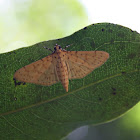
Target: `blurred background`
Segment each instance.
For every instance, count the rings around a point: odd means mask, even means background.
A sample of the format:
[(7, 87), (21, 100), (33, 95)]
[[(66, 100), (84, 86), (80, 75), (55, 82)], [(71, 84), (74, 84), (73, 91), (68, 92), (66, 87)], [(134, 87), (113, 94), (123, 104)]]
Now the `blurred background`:
[[(84, 27), (94, 23), (104, 22), (108, 22), (122, 25), (136, 31), (140, 33), (140, 19), (139, 21), (140, 7), (139, 9), (140, 1), (136, 0), (131, 1), (127, 0), (119, 0), (115, 1), (109, 0), (103, 1), (105, 0), (51, 0), (47, 1), (41, 0), (0, 0), (0, 53), (7, 52), (18, 48), (25, 47), (32, 45), (39, 42), (44, 41), (60, 38), (70, 35), (75, 32)], [(65, 139), (70, 140), (133, 140), (140, 140), (140, 103), (139, 103), (127, 113), (118, 119), (114, 121), (104, 124), (97, 126), (84, 126), (77, 129), (70, 133)]]

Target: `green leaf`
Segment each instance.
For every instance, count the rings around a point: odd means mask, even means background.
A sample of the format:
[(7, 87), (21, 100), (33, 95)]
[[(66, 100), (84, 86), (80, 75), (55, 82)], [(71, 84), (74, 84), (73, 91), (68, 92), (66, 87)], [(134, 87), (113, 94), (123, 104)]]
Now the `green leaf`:
[[(0, 54), (0, 127), (0, 133), (1, 139), (37, 139), (58, 140), (65, 136), (74, 129), (83, 125), (103, 123), (115, 119), (133, 107), (140, 99), (140, 34), (125, 27), (118, 25), (107, 23), (101, 23), (99, 24), (91, 25), (77, 32), (70, 36), (63, 38), (39, 43), (29, 47), (16, 50), (8, 53)], [(82, 79), (70, 80), (69, 87), (69, 92), (66, 93), (60, 82), (51, 86), (44, 86), (27, 83), (15, 82), (13, 78), (15, 71), (22, 67), (38, 60), (52, 53), (43, 47), (46, 46), (52, 49), (57, 42), (63, 49), (66, 45), (73, 44), (66, 50), (81, 51), (99, 50), (108, 52), (110, 56), (106, 63), (92, 72), (92, 73)]]

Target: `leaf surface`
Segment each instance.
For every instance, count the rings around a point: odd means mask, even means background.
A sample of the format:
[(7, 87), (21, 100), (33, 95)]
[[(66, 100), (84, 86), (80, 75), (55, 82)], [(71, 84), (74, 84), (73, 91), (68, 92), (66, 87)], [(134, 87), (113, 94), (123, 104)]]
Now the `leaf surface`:
[[(67, 37), (59, 39), (42, 42), (29, 47), (24, 48), (5, 53), (0, 55), (0, 135), (2, 139), (35, 139), (58, 140), (65, 136), (74, 129), (83, 125), (103, 123), (114, 119), (123, 114), (139, 102), (140, 98), (140, 34), (125, 27), (118, 25), (107, 23), (101, 23), (99, 24), (91, 25)], [(13, 76), (16, 70), (22, 67), (38, 60), (52, 53), (43, 46), (53, 49), (55, 44), (59, 44), (63, 48), (68, 45), (73, 44), (66, 50), (75, 51), (92, 51), (96, 50), (108, 52), (110, 56), (106, 63), (92, 72), (92, 73), (82, 79), (70, 80), (69, 87), (69, 91), (67, 94), (60, 82), (51, 86), (44, 86), (27, 83), (23, 83), (13, 80)]]

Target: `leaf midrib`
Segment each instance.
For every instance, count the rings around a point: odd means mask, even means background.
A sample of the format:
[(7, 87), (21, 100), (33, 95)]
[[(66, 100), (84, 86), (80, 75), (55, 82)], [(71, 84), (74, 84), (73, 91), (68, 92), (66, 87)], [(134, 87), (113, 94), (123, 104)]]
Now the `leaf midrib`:
[[(110, 76), (110, 77), (105, 78), (101, 80), (99, 80), (95, 82), (89, 84), (81, 87), (81, 88), (78, 89), (67, 93), (60, 96), (58, 96), (54, 98), (47, 100), (34, 104), (21, 108), (7, 112), (3, 113), (0, 114), (0, 117), (3, 116), (7, 115), (21, 111), (22, 111), (26, 109), (32, 108), (33, 107), (38, 106), (42, 104), (51, 102), (62, 98), (69, 95), (81, 90), (82, 90), (89, 87), (94, 85), (105, 81), (106, 80), (108, 80), (118, 76), (121, 76), (122, 74), (123, 73), (118, 73), (118, 74)], [(136, 70), (134, 70), (126, 73), (133, 73), (139, 71), (137, 68)]]

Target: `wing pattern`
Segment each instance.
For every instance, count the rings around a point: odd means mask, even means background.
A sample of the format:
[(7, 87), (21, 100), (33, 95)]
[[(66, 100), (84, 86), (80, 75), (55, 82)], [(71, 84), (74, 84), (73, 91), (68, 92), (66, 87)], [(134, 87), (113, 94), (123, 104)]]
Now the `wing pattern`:
[(55, 68), (55, 64), (52, 63), (52, 55), (50, 55), (42, 59), (30, 64), (25, 66), (15, 72), (17, 73), (14, 74), (14, 78), (17, 80), (24, 82), (33, 83), (41, 85), (51, 85), (59, 81), (57, 77), (56, 71)]
[(66, 61), (68, 69), (69, 77), (69, 79), (77, 79), (85, 77), (87, 75), (95, 69), (99, 67), (105, 63), (109, 57), (109, 54), (107, 52), (101, 51), (68, 51), (67, 54), (67, 61)]

